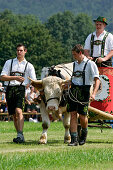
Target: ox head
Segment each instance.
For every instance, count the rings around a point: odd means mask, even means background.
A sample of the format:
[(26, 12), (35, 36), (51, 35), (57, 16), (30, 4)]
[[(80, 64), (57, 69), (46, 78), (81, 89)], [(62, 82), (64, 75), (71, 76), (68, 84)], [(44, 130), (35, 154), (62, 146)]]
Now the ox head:
[(46, 102), (45, 100), (46, 104), (47, 102), (46, 110), (49, 111), (57, 111), (61, 100), (63, 90), (70, 81), (68, 80), (64, 80), (58, 77), (54, 76), (50, 76), (48, 77), (47, 77), (42, 80), (38, 80), (34, 81), (35, 80), (29, 79), (31, 80), (31, 84), (36, 88), (39, 90), (43, 90), (44, 92)]

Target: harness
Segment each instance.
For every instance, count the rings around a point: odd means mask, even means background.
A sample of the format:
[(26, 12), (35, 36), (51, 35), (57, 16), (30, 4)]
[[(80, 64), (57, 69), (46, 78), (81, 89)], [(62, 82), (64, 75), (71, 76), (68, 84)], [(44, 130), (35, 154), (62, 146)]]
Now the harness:
[(103, 59), (104, 55), (105, 42), (107, 35), (108, 37), (109, 32), (106, 32), (106, 33), (102, 41), (98, 40), (94, 41), (94, 38), (95, 34), (94, 36), (92, 32), (91, 39), (90, 43), (91, 45), (91, 57), (93, 57), (93, 49), (94, 45), (101, 45), (101, 56)]
[[(12, 72), (12, 70), (13, 58), (11, 62), (10, 72), (10, 76), (20, 76), (24, 77), (25, 76), (25, 72), (28, 64), (28, 62), (26, 63), (25, 68), (23, 73), (21, 72), (15, 71), (17, 72)], [(9, 80), (8, 87), (10, 85), (10, 81)], [(22, 84), (23, 83), (19, 84), (22, 85)]]
[[(41, 98), (44, 102), (46, 106), (47, 104), (47, 102), (53, 99), (55, 99), (59, 102), (59, 106), (64, 106), (62, 107), (66, 106), (67, 102), (68, 98), (67, 100), (68, 96), (68, 91), (67, 90), (63, 90), (62, 96), (60, 101), (60, 98), (58, 97), (54, 97), (50, 98), (47, 100), (45, 99), (45, 95), (40, 95)], [(65, 77), (61, 74), (61, 70), (59, 69), (60, 70), (56, 70), (54, 65), (49, 68), (48, 69), (48, 76), (53, 76), (60, 77), (60, 78), (65, 80)], [(62, 68), (71, 76), (67, 70), (65, 70), (69, 68), (64, 67), (60, 67), (58, 68)], [(41, 100), (37, 99), (39, 103), (40, 101), (41, 103)]]
[(87, 60), (84, 66), (83, 71), (78, 71), (74, 72), (75, 66), (75, 61), (73, 64), (73, 73), (71, 79), (72, 81), (72, 77), (82, 77), (83, 79), (83, 86), (85, 86), (85, 71), (87, 64), (89, 60)]
[(55, 66), (51, 66), (48, 70), (48, 76), (56, 76), (62, 78), (60, 79), (65, 79), (65, 77), (61, 74), (61, 70), (57, 70), (56, 71)]

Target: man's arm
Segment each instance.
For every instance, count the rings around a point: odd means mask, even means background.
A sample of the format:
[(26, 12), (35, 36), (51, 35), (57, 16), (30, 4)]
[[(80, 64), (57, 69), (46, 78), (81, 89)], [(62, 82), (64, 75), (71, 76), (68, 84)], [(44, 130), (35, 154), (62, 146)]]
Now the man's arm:
[(21, 82), (25, 81), (24, 80), (24, 77), (20, 76), (13, 76), (1, 75), (0, 80), (3, 81), (8, 81), (15, 80)]
[(102, 58), (103, 57), (99, 57), (97, 61), (97, 63), (100, 63), (108, 60), (113, 57), (113, 50), (111, 50), (108, 54), (108, 55)]
[(89, 100), (92, 101), (94, 101), (95, 100), (95, 96), (99, 88), (100, 82), (99, 78), (95, 77), (94, 79), (95, 83), (94, 88)]

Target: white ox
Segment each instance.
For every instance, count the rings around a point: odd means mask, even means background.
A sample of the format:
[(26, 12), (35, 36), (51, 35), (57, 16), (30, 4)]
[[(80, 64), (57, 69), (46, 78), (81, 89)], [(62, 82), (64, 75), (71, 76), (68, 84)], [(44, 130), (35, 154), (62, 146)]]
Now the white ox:
[(66, 106), (62, 107), (59, 106), (62, 97), (62, 93), (64, 89), (66, 83), (69, 82), (70, 79), (72, 74), (73, 67), (73, 63), (69, 63), (67, 64), (63, 64), (55, 66), (56, 71), (57, 70), (58, 70), (62, 71), (60, 72), (63, 77), (65, 77), (66, 80), (64, 80), (60, 78), (55, 76), (51, 76), (47, 75), (49, 73), (47, 72), (43, 72), (43, 79), (34, 81), (30, 79), (31, 80), (31, 84), (39, 90), (41, 89), (41, 90), (43, 89), (44, 94), (45, 98), (43, 100), (43, 96), (40, 104), (40, 108), (42, 119), (42, 124), (43, 130), (39, 143), (42, 144), (46, 144), (47, 142), (47, 129), (49, 128), (50, 124), (49, 114), (52, 113), (53, 117), (59, 117), (59, 114), (63, 113), (64, 115), (63, 121), (63, 125), (65, 129), (64, 142), (66, 143), (70, 143), (71, 139), (69, 130), (70, 126), (70, 116), (69, 112), (67, 112)]

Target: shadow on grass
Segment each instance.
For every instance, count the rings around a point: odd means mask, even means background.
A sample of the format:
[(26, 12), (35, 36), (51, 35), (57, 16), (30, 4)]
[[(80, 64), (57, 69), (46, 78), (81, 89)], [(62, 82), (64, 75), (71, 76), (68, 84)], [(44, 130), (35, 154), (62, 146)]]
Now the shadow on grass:
[(13, 144), (26, 145), (37, 145), (38, 143), (38, 141), (34, 140), (36, 141), (30, 140), (28, 141), (23, 142), (25, 143), (20, 143), (8, 142), (4, 142), (0, 143), (0, 144), (4, 144), (2, 143), (7, 144)]
[[(63, 140), (49, 140), (48, 139), (47, 144), (40, 144), (38, 140), (27, 140), (23, 143), (18, 144), (19, 145), (33, 145), (31, 146), (36, 145), (36, 146), (39, 145), (43, 145), (56, 146), (60, 144), (63, 145), (61, 144), (65, 144)], [(85, 143), (90, 144), (113, 144), (113, 142), (109, 141), (88, 141)], [(0, 143), (1, 144), (16, 144), (17, 145), (17, 143), (15, 143), (11, 141), (12, 142), (4, 142)]]
[[(48, 140), (46, 145), (49, 144), (49, 145), (62, 144), (64, 142), (61, 140)], [(40, 142), (37, 140), (38, 141), (28, 140), (30, 141), (25, 141), (24, 145), (32, 145), (30, 144), (35, 145), (39, 144), (37, 145), (43, 145), (38, 143)]]
[[(40, 142), (37, 140), (27, 140), (23, 143), (18, 143), (19, 145), (43, 145), (38, 143)], [(64, 141), (62, 140), (48, 140), (46, 145), (52, 146), (52, 145), (56, 146), (54, 145), (60, 144), (64, 144)], [(17, 144), (17, 143), (11, 142), (4, 142), (0, 143), (0, 144), (4, 144), (2, 143), (7, 144)]]
[(85, 143), (91, 144), (95, 143), (96, 144), (102, 143), (107, 144), (113, 144), (113, 142), (109, 141), (88, 141)]
[(47, 143), (51, 146), (57, 144), (64, 144), (64, 141), (62, 140), (48, 140), (48, 142)]

